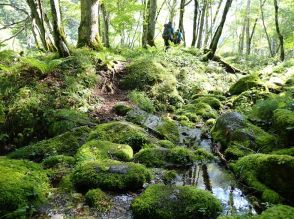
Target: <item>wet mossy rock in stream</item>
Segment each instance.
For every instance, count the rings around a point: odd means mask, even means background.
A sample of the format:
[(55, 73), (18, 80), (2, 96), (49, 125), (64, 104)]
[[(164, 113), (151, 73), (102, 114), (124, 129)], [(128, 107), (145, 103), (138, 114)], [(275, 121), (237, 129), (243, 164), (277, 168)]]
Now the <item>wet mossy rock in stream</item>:
[(211, 132), (214, 141), (222, 143), (222, 149), (223, 151), (232, 145), (237, 146), (243, 148), (248, 148), (249, 151), (269, 152), (273, 150), (276, 146), (277, 140), (274, 136), (266, 132), (260, 128), (252, 124), (248, 121), (240, 114), (236, 112), (231, 112), (224, 114), (217, 119), (216, 123), (212, 129)]
[(21, 160), (11, 160), (0, 156), (0, 171), (1, 175), (0, 180), (0, 217), (6, 218), (5, 214), (11, 213), (10, 217), (11, 218), (20, 218), (25, 215), (18, 215), (17, 212), (13, 213), (16, 209), (37, 208), (41, 204), (46, 201), (46, 196), (48, 192), (49, 188), (49, 182), (45, 172), (41, 169), (39, 165), (29, 161)]
[(130, 145), (133, 148), (134, 152), (138, 151), (142, 148), (143, 148), (145, 144), (151, 143), (152, 139), (144, 129), (138, 126), (128, 122), (113, 121), (115, 122), (104, 123), (99, 125), (91, 132), (89, 136), (89, 140), (103, 140), (110, 141), (115, 143), (124, 144)]
[(259, 192), (262, 200), (266, 202), (275, 203), (279, 203), (281, 202), (293, 204), (294, 202), (293, 198), (294, 196), (294, 177), (292, 173), (294, 172), (294, 158), (290, 156), (286, 155), (275, 155), (257, 154), (246, 156), (238, 160), (235, 164), (231, 164), (234, 171), (244, 182), (252, 188)]
[(177, 122), (171, 119), (172, 118), (165, 117), (167, 118), (163, 118), (160, 124), (156, 127), (156, 131), (158, 132), (168, 140), (174, 143), (178, 143), (180, 139), (179, 133), (178, 126)]
[(93, 207), (100, 212), (104, 212), (110, 210), (110, 209), (112, 205), (110, 197), (109, 197), (100, 189), (91, 189), (93, 190), (89, 190), (85, 195), (86, 203), (91, 207)]
[(76, 128), (71, 131), (65, 133), (50, 139), (41, 141), (35, 144), (24, 147), (16, 150), (16, 151), (9, 154), (8, 157), (15, 159), (27, 159), (39, 162), (48, 157), (55, 155), (67, 155), (71, 156), (75, 155), (79, 147), (85, 143), (91, 130), (89, 127), (82, 127)]
[(222, 210), (221, 202), (215, 198), (210, 192), (202, 190), (197, 189), (191, 186), (174, 186), (158, 184), (156, 185), (151, 185), (139, 196), (134, 200), (131, 206), (133, 213), (135, 218), (158, 219), (175, 219), (186, 218), (209, 219), (213, 219), (217, 217)]
[(281, 139), (284, 144), (290, 146), (290, 145), (294, 145), (294, 112), (286, 109), (278, 109), (274, 111), (273, 116), (273, 126), (277, 132), (278, 132)]
[(112, 160), (104, 160), (100, 161), (88, 161), (79, 163), (75, 168), (73, 174), (72, 179), (75, 186), (79, 191), (87, 191), (88, 189), (99, 188), (112, 191), (126, 191), (130, 190), (134, 191), (138, 189), (142, 188), (143, 184), (147, 182), (151, 179), (151, 174), (148, 169), (144, 166), (140, 164), (130, 163), (123, 163), (118, 161)]
[(140, 150), (134, 157), (134, 161), (137, 162), (141, 163), (149, 167), (187, 167), (192, 165), (196, 158), (196, 157), (193, 151), (189, 149), (182, 147), (175, 147), (171, 149), (161, 148), (149, 148)]
[(78, 151), (76, 155), (77, 162), (78, 161), (84, 161), (88, 160), (89, 161), (98, 160), (113, 159), (123, 161), (130, 161), (133, 157), (133, 150), (129, 145), (123, 144), (118, 144), (107, 141), (93, 140), (91, 140), (83, 145)]
[(240, 94), (243, 92), (248, 90), (252, 88), (261, 88), (262, 90), (266, 90), (266, 88), (264, 84), (261, 81), (257, 75), (253, 74), (254, 75), (251, 75), (244, 77), (239, 80), (234, 84), (230, 87), (229, 92), (230, 94), (235, 95)]

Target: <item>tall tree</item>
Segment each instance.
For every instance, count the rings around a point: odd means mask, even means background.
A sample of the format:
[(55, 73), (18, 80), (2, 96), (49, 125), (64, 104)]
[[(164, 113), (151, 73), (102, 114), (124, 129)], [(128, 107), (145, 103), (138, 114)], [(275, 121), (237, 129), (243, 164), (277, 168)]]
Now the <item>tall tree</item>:
[(104, 30), (103, 35), (104, 43), (107, 48), (110, 48), (109, 31), (110, 21), (110, 15), (108, 11), (107, 11), (104, 3), (101, 3), (100, 7), (102, 12)]
[(267, 28), (265, 24), (265, 20), (264, 15), (263, 7), (266, 1), (267, 0), (260, 0), (260, 9), (262, 22), (264, 29), (265, 34), (267, 39), (269, 51), (272, 58), (274, 56), (274, 52), (273, 52), (271, 44), (271, 40), (268, 33)]
[(276, 29), (280, 43), (280, 60), (283, 61), (284, 61), (285, 57), (284, 48), (284, 43), (283, 36), (280, 31), (279, 24), (278, 15), (279, 17), (279, 9), (278, 5), (277, 0), (274, 0), (275, 16), (275, 23)]
[(246, 36), (246, 55), (248, 56), (250, 53), (250, 36), (251, 38), (250, 33), (250, 10), (251, 0), (247, 0), (246, 13), (246, 32), (245, 30)]
[(147, 47), (147, 40), (148, 30), (148, 26), (149, 10), (150, 0), (143, 0), (143, 24), (142, 41), (142, 47), (145, 48)]
[(56, 51), (56, 49), (53, 42), (47, 27), (46, 26), (44, 18), (45, 17), (45, 13), (44, 13), (42, 4), (40, 0), (27, 0), (27, 2), (30, 8), (31, 12), (32, 25), (36, 25), (32, 28), (37, 31), (35, 31), (39, 36), (41, 40), (43, 46), (45, 50), (50, 51)]
[(198, 0), (194, 0), (194, 9), (193, 24), (193, 34), (191, 47), (195, 47), (197, 39), (197, 25), (198, 9), (199, 7)]
[(87, 46), (93, 49), (98, 50), (102, 49), (102, 45), (99, 34), (98, 23), (98, 9), (99, 1), (97, 0), (81, 0), (81, 20), (80, 25), (78, 31), (78, 41), (77, 45), (78, 47), (82, 47)]
[(149, 5), (148, 22), (147, 41), (148, 45), (151, 46), (155, 46), (154, 37), (155, 39), (155, 29), (156, 23), (157, 5), (157, 0), (148, 0), (150, 1)]
[(203, 0), (203, 3), (201, 11), (201, 17), (199, 31), (198, 35), (197, 48), (201, 48), (202, 42), (203, 30), (205, 17), (207, 5), (207, 0)]
[(60, 56), (62, 57), (66, 57), (70, 55), (69, 49), (68, 49), (65, 36), (64, 29), (62, 23), (61, 17), (60, 6), (59, 0), (50, 0), (51, 9), (52, 13), (53, 23), (53, 33), (55, 44), (59, 53)]
[(179, 28), (183, 34), (184, 45), (186, 45), (185, 35), (184, 24), (184, 19), (185, 7), (191, 3), (192, 1), (193, 0), (189, 0), (187, 3), (186, 0), (181, 0), (180, 4), (180, 8), (179, 23)]
[(223, 29), (227, 16), (229, 10), (231, 6), (233, 0), (227, 0), (222, 17), (221, 21), (213, 37), (210, 45), (209, 48), (210, 51), (209, 52), (207, 55), (208, 60), (209, 59), (212, 59), (214, 56), (217, 49), (217, 46), (222, 33)]

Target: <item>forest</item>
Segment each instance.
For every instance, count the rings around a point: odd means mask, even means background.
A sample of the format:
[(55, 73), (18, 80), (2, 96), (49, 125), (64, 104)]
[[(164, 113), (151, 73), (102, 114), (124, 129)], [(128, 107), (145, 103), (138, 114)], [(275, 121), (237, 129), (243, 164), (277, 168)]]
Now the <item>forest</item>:
[(190, 219), (294, 219), (294, 0), (68, 0), (0, 0), (0, 219), (28, 218), (53, 219)]

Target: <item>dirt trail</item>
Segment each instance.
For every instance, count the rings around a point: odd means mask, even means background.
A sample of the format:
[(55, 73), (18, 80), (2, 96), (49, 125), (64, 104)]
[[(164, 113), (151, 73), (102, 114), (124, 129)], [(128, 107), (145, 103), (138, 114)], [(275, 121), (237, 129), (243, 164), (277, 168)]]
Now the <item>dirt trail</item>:
[(112, 110), (113, 106), (114, 106), (118, 103), (123, 103), (127, 105), (131, 105), (131, 103), (128, 99), (127, 95), (127, 91), (120, 89), (118, 85), (119, 81), (123, 76), (126, 72), (125, 67), (127, 63), (119, 61), (114, 63), (113, 68), (101, 71), (100, 70), (101, 79), (101, 83), (97, 84), (95, 91), (95, 95), (99, 96), (101, 100), (101, 106), (93, 112), (94, 116), (98, 118), (103, 121), (108, 121), (116, 119), (118, 117)]

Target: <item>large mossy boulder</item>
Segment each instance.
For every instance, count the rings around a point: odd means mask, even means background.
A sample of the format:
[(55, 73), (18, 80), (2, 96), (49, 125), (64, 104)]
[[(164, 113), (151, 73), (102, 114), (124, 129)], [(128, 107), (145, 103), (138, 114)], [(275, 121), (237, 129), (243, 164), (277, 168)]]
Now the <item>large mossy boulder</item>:
[(93, 140), (86, 143), (82, 146), (79, 149), (76, 155), (77, 162), (78, 161), (95, 160), (99, 160), (112, 159), (124, 161), (130, 161), (133, 157), (133, 150), (129, 145), (112, 143), (112, 142), (107, 141)]
[(151, 138), (144, 129), (138, 126), (131, 123), (125, 122), (113, 121), (115, 122), (111, 122), (98, 125), (90, 134), (89, 136), (89, 140), (103, 140), (112, 142), (120, 144), (125, 144), (130, 145), (133, 149), (135, 151), (139, 151), (146, 144), (150, 143), (152, 140)]
[(273, 118), (273, 126), (277, 131), (283, 142), (286, 146), (294, 145), (294, 112), (286, 109), (278, 109), (274, 111)]
[(166, 77), (167, 73), (166, 69), (162, 66), (162, 64), (151, 58), (143, 58), (145, 59), (140, 59), (136, 60), (126, 68), (126, 69), (128, 73), (120, 83), (122, 88), (127, 89), (135, 89), (144, 90), (158, 82), (163, 81), (163, 78)]
[[(46, 200), (46, 196), (48, 192), (49, 186), (49, 182), (45, 172), (41, 169), (39, 165), (29, 161), (21, 160), (11, 160), (0, 156), (0, 217), (6, 218), (6, 214), (13, 212), (18, 209), (32, 208), (36, 208)], [(21, 218), (21, 215), (18, 215), (16, 211), (15, 214), (10, 214), (11, 218)]]
[(261, 88), (265, 89), (264, 85), (262, 83), (257, 75), (251, 75), (249, 76), (243, 77), (230, 87), (229, 92), (230, 94), (235, 95), (240, 94), (243, 92), (248, 90), (252, 88)]
[(246, 156), (240, 159), (234, 164), (231, 165), (235, 173), (248, 185), (258, 191), (261, 195), (261, 200), (272, 203), (279, 203), (282, 201), (294, 204), (293, 196), (294, 197), (294, 174), (290, 174), (294, 172), (294, 158), (290, 156), (284, 155), (275, 155), (257, 154)]
[(215, 218), (219, 215), (222, 210), (221, 202), (214, 197), (210, 192), (203, 190), (196, 189), (195, 187), (189, 186), (168, 186), (160, 184), (151, 185), (139, 196), (134, 200), (131, 206), (133, 213), (135, 218), (156, 219), (173, 219), (188, 218), (207, 219), (211, 219)]
[(196, 159), (196, 155), (194, 154), (192, 150), (182, 147), (175, 147), (171, 149), (161, 148), (149, 148), (140, 150), (134, 157), (134, 161), (141, 163), (147, 166), (148, 167), (185, 167), (191, 166)]
[(240, 148), (248, 148), (249, 151), (269, 152), (273, 150), (276, 145), (276, 138), (258, 127), (252, 124), (248, 121), (240, 114), (236, 112), (231, 112), (224, 114), (217, 119), (216, 123), (212, 129), (211, 132), (214, 142), (220, 142), (223, 146), (222, 150), (225, 150), (231, 146), (234, 146)]
[(104, 160), (100, 161), (89, 161), (83, 162), (78, 164), (74, 170), (72, 178), (74, 184), (76, 188), (80, 191), (86, 191), (90, 189), (97, 188), (113, 191), (126, 191), (131, 190), (133, 191), (142, 188), (143, 184), (149, 181), (151, 177), (151, 175), (148, 169), (142, 165), (129, 162), (130, 163), (123, 163), (118, 161), (112, 160)]
[(174, 143), (178, 143), (180, 141), (179, 128), (177, 122), (169, 118), (163, 118), (155, 129), (155, 130), (163, 136), (168, 140)]
[(14, 152), (8, 155), (8, 157), (16, 159), (22, 158), (25, 159), (29, 159), (37, 162), (41, 161), (45, 158), (55, 155), (63, 155), (74, 156), (76, 153), (79, 147), (85, 143), (91, 130), (89, 127), (83, 126), (85, 127), (80, 127), (50, 139), (41, 141), (35, 144), (31, 145), (18, 149)]

